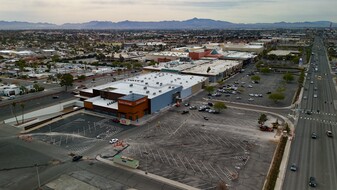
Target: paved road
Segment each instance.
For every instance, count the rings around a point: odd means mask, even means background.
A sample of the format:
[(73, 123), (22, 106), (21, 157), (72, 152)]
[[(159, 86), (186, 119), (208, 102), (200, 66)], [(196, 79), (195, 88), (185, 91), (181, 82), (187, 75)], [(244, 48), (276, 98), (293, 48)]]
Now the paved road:
[[(309, 177), (313, 176), (316, 178), (318, 185), (316, 189), (333, 190), (337, 189), (337, 131), (337, 125), (336, 108), (333, 102), (337, 100), (336, 92), (333, 85), (331, 73), (330, 72), (326, 55), (326, 51), (320, 38), (316, 38), (313, 47), (314, 56), (312, 56), (311, 62), (317, 63), (318, 71), (315, 71), (315, 65), (311, 64), (307, 77), (311, 78), (307, 80), (304, 87), (308, 89), (304, 91), (303, 98), (300, 107), (299, 119), (295, 131), (295, 137), (292, 144), (286, 176), (283, 186), (283, 189), (291, 190), (304, 189), (310, 189), (309, 184)], [(293, 163), (297, 164), (299, 168), (297, 172), (293, 172), (289, 170), (290, 166)], [(326, 130), (332, 130), (334, 137), (330, 138), (325, 135)], [(311, 132), (316, 132), (319, 137), (316, 139), (311, 139)], [(308, 111), (313, 113), (309, 115), (306, 112)], [(315, 93), (318, 97), (314, 97)]]

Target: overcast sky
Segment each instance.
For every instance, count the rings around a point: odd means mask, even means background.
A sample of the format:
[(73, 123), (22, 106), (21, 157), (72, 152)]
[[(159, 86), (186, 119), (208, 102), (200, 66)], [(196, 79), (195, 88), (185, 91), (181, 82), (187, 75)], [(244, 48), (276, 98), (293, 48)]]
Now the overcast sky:
[(290, 22), (305, 21), (330, 21), (337, 22), (337, 0), (0, 0), (0, 20), (13, 21), (48, 22), (58, 24), (84, 22), (95, 20), (104, 21), (112, 21), (114, 22), (127, 20), (138, 21), (182, 20), (190, 19), (195, 17), (200, 18), (207, 18), (232, 22), (239, 23), (275, 22), (286, 21)]

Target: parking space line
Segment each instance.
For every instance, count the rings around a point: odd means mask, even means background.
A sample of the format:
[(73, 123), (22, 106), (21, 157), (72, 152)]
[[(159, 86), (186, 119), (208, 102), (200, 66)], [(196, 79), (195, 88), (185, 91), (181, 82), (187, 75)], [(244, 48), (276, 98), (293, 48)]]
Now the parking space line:
[(210, 175), (210, 177), (214, 177), (213, 176), (206, 166), (205, 166), (203, 162), (200, 161), (206, 170)]
[(230, 145), (226, 142), (220, 137), (217, 137), (228, 146)]
[(171, 156), (171, 157), (175, 162), (177, 167), (179, 168), (179, 165), (175, 158), (172, 154), (173, 153), (169, 152)]
[(166, 154), (164, 150), (162, 150), (165, 156), (165, 157), (167, 160), (170, 166), (171, 166), (171, 164), (169, 160), (167, 155)]
[(221, 181), (224, 181), (220, 175), (219, 174), (209, 162), (208, 164), (213, 170), (217, 175)]
[(192, 157), (192, 159), (193, 161), (200, 171), (203, 176), (204, 174), (204, 172), (202, 171), (200, 167)]
[(181, 162), (185, 169), (186, 172), (187, 170), (187, 168), (184, 163), (181, 159), (179, 155), (177, 155), (177, 156)]
[(195, 174), (196, 172), (193, 167), (189, 161), (190, 160), (186, 157), (183, 157), (183, 159), (185, 159), (193, 171)]
[(155, 161), (156, 161), (156, 158), (154, 153), (153, 152), (151, 148), (150, 147), (150, 151)]
[(157, 148), (156, 150), (158, 153), (159, 158), (161, 159), (162, 163), (165, 163), (161, 156), (161, 155), (158, 150)]
[[(226, 173), (218, 166), (217, 166), (220, 170), (227, 178), (227, 179), (231, 180), (231, 179), (230, 175)], [(225, 168), (226, 168), (226, 167), (225, 166)]]

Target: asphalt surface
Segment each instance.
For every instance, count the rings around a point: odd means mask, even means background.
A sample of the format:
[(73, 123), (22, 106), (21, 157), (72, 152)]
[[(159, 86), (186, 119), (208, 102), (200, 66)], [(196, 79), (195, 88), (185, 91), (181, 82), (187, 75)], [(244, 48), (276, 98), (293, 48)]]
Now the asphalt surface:
[[(309, 177), (316, 177), (317, 185), (316, 189), (333, 190), (337, 189), (337, 130), (337, 125), (336, 108), (333, 102), (337, 100), (336, 93), (329, 67), (329, 64), (326, 55), (326, 51), (320, 38), (316, 38), (314, 42), (313, 49), (312, 63), (308, 72), (307, 78), (310, 77), (305, 83), (305, 88), (308, 88), (304, 92), (303, 97), (300, 106), (298, 123), (295, 130), (295, 137), (293, 140), (285, 180), (283, 184), (283, 189), (291, 190), (304, 189), (310, 189), (309, 184)], [(299, 167), (296, 172), (290, 171), (290, 166), (294, 163)], [(333, 134), (333, 138), (327, 137), (326, 130), (331, 130)], [(318, 139), (312, 139), (310, 135), (314, 132), (318, 135)], [(316, 63), (319, 71), (315, 71), (315, 63)], [(316, 99), (313, 94), (317, 95)], [(311, 114), (307, 114), (308, 110)]]

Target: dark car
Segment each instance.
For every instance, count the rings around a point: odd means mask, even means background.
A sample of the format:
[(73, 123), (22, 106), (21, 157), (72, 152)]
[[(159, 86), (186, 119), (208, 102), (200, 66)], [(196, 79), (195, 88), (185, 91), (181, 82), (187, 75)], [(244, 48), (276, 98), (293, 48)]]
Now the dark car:
[(269, 91), (265, 94), (271, 94), (273, 92)]
[(311, 135), (312, 140), (313, 139), (317, 139), (317, 135), (314, 131)]
[(297, 171), (297, 167), (296, 164), (293, 163), (290, 168), (291, 171)]
[(310, 177), (309, 180), (309, 186), (314, 187), (318, 186), (317, 185), (316, 179), (314, 177)]
[(190, 112), (187, 110), (183, 110), (181, 114), (186, 114)]
[(116, 118), (115, 118), (111, 120), (115, 123), (120, 123), (120, 120)]
[(209, 120), (208, 117), (204, 117), (205, 120)]
[(83, 157), (84, 156), (76, 155), (78, 156), (74, 156), (72, 160), (74, 162), (81, 160)]
[(60, 96), (54, 96), (51, 98), (56, 99), (60, 98), (58, 97)]
[(208, 102), (208, 106), (213, 106), (214, 104), (212, 102)]
[(306, 111), (307, 116), (308, 115), (311, 115), (311, 112), (310, 111)]
[(186, 103), (184, 104), (185, 106), (186, 107), (190, 106), (190, 103)]

